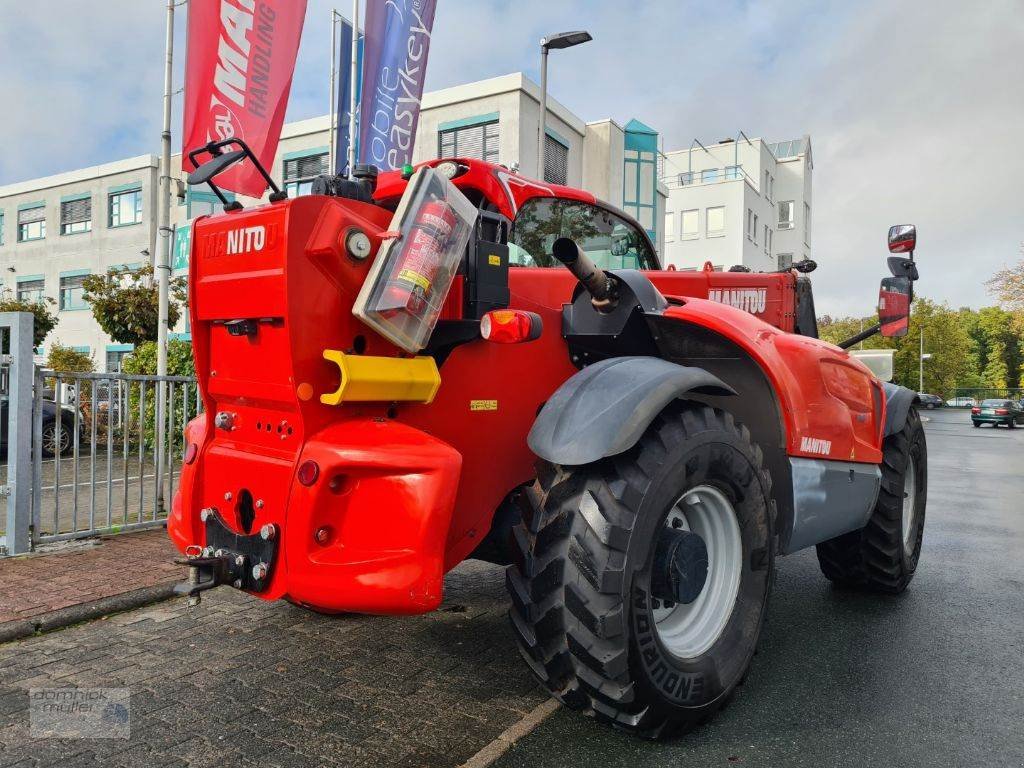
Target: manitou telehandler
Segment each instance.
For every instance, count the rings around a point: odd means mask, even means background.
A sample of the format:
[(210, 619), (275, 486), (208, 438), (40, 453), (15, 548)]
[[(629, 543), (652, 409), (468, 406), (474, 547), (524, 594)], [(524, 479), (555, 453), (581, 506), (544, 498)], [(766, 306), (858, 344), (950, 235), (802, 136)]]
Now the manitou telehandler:
[[(257, 162), (243, 142), (232, 139), (193, 151), (190, 184), (209, 184), (225, 203), (224, 211), (193, 223), (189, 307), (197, 375), (205, 411), (186, 428), (184, 463), (167, 529), (190, 572), (180, 589), (196, 601), (202, 591), (223, 583), (268, 600), (284, 599), (317, 611), (415, 614), (439, 607), (446, 573), (471, 556), (507, 565), (511, 626), (524, 658), (542, 684), (565, 705), (652, 738), (695, 725), (719, 708), (749, 668), (765, 615), (776, 557), (814, 546), (828, 580), (889, 594), (905, 590), (919, 561), (926, 502), (926, 446), (912, 391), (881, 381), (842, 348), (818, 340), (807, 278), (790, 271), (766, 273), (663, 270), (648, 235), (636, 221), (586, 192), (522, 177), (503, 167), (465, 158), (432, 161), (401, 173), (356, 166), (353, 178), (321, 177), (311, 195), (288, 199), (260, 167), (273, 192), (268, 203), (245, 209), (224, 199), (214, 177), (236, 162)], [(890, 259), (880, 298), (880, 332), (906, 334), (915, 268), (913, 226), (890, 230)]]

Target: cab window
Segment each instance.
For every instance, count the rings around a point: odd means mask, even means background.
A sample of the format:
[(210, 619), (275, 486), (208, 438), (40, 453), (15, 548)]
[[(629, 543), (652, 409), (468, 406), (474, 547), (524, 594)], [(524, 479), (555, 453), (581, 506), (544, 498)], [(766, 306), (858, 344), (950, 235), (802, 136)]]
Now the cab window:
[(561, 265), (552, 255), (552, 245), (559, 237), (569, 237), (575, 240), (598, 266), (605, 269), (658, 269), (657, 262), (647, 238), (631, 223), (610, 211), (584, 202), (553, 198), (535, 198), (526, 202), (520, 209), (515, 219), (509, 243), (510, 251), (509, 262), (511, 266), (550, 267)]

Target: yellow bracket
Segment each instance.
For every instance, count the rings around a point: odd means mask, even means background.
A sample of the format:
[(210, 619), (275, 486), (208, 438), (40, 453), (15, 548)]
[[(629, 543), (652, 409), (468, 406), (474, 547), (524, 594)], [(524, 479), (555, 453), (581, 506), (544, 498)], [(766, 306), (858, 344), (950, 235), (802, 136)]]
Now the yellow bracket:
[(419, 356), (412, 358), (396, 358), (345, 354), (337, 350), (324, 350), (323, 358), (337, 364), (340, 370), (340, 385), (335, 392), (319, 396), (322, 404), (333, 405), (351, 402), (400, 402), (431, 403), (441, 383), (439, 372), (433, 357)]

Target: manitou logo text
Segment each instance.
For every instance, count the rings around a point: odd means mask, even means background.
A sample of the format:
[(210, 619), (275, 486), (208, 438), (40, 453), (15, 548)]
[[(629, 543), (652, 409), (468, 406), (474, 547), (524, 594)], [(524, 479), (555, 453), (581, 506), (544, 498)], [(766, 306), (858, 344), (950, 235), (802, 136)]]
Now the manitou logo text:
[(754, 288), (752, 289), (711, 289), (708, 296), (709, 300), (729, 305), (753, 314), (764, 313), (766, 306), (766, 288)]
[(801, 452), (823, 455), (829, 455), (831, 448), (831, 441), (822, 439), (804, 436), (801, 440)]
[(226, 255), (232, 255), (263, 250), (266, 240), (266, 231), (264, 226), (256, 226), (232, 230), (227, 232), (227, 244)]

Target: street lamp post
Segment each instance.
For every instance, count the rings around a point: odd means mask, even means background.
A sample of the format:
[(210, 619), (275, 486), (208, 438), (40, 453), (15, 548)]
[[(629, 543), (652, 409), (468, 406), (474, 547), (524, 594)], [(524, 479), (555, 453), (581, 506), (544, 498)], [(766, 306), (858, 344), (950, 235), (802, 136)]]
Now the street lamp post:
[(541, 81), (540, 122), (538, 142), (537, 171), (537, 178), (544, 181), (544, 161), (546, 130), (547, 95), (547, 72), (548, 52), (552, 49), (564, 49), (584, 43), (593, 39), (589, 32), (583, 31), (573, 31), (554, 34), (541, 39)]
[(931, 353), (924, 353), (924, 332), (923, 328), (920, 335), (919, 360), (919, 386), (918, 393), (923, 392), (923, 364), (926, 359), (930, 359), (932, 357)]

